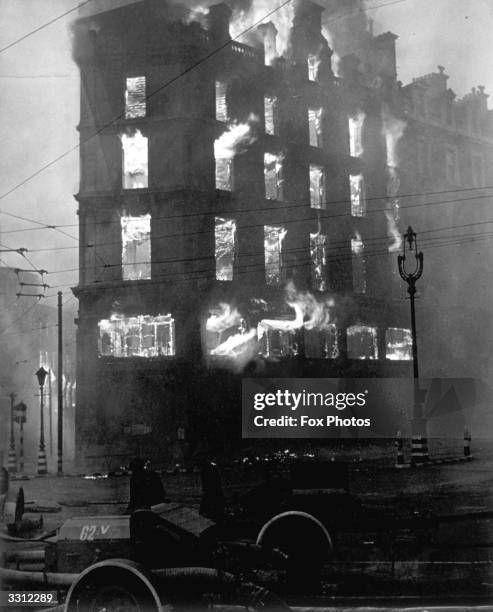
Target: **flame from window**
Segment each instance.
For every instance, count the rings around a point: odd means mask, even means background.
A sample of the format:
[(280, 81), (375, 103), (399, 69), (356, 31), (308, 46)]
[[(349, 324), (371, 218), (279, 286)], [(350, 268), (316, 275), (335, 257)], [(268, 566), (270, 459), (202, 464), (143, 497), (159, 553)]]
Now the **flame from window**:
[(351, 216), (360, 217), (365, 216), (366, 210), (366, 202), (364, 186), (364, 178), (362, 174), (349, 176), (350, 183)]
[(130, 134), (126, 133), (120, 135), (122, 144), (123, 154), (123, 188), (127, 189), (148, 188), (148, 138), (142, 135), (139, 129), (134, 132)]
[(278, 116), (277, 118), (278, 110), (278, 98), (274, 96), (264, 96), (264, 101), (265, 133), (271, 135), (276, 135), (278, 132)]
[(220, 303), (215, 309), (211, 311), (206, 323), (206, 329), (207, 331), (219, 333), (229, 328), (240, 324), (242, 317), (237, 309), (226, 303)]
[(363, 143), (363, 128), (366, 115), (363, 111), (359, 110), (357, 114), (349, 118), (349, 133), (350, 155), (358, 158), (362, 156), (364, 152)]
[(99, 354), (103, 356), (122, 357), (150, 357), (171, 356), (175, 355), (175, 322), (171, 315), (140, 315), (129, 317), (113, 313), (109, 319), (100, 320), (98, 324), (100, 333), (99, 338)]
[(312, 275), (312, 282), (315, 289), (319, 291), (327, 291), (327, 236), (319, 232), (310, 234), (310, 252)]
[(264, 241), (265, 263), (265, 272), (267, 284), (274, 285), (280, 284), (282, 275), (282, 246), (287, 230), (281, 226), (264, 226)]
[(309, 108), (308, 111), (309, 137), (309, 142), (310, 146), (317, 147), (321, 147), (322, 125), (322, 118), (323, 108)]
[(126, 78), (125, 105), (125, 119), (146, 117), (146, 76), (139, 76), (137, 77), (130, 77)]
[(294, 333), (300, 330), (306, 333), (310, 347), (310, 356), (316, 358), (335, 358), (338, 354), (336, 329), (331, 320), (331, 308), (335, 305), (332, 299), (318, 299), (309, 292), (299, 292), (291, 281), (286, 287), (285, 301), (295, 315), (291, 317), (263, 318), (255, 325), (249, 325), (247, 321), (248, 317), (244, 317), (238, 309), (226, 303), (219, 304), (210, 314), (206, 322), (207, 342), (207, 351), (209, 355), (230, 357), (236, 361), (235, 367), (244, 364), (254, 356), (260, 354), (269, 357), (295, 355), (297, 350)]
[(227, 122), (229, 119), (228, 107), (227, 102), (227, 84), (223, 81), (215, 81), (216, 105), (216, 120), (224, 122)]
[(412, 359), (412, 339), (411, 330), (399, 328), (388, 328), (386, 331), (386, 358), (390, 360), (403, 360), (408, 361)]
[(233, 280), (233, 273), (235, 250), (236, 222), (232, 219), (224, 219), (216, 216), (215, 221), (215, 250), (216, 272), (216, 280), (229, 281)]
[(378, 360), (378, 351), (377, 328), (363, 325), (354, 325), (347, 328), (347, 350), (349, 359), (370, 360)]
[(359, 233), (356, 230), (355, 237), (351, 240), (352, 260), (353, 292), (361, 294), (366, 293), (366, 261), (364, 255), (364, 244)]
[(309, 171), (310, 195), (310, 204), (312, 208), (320, 209), (324, 209), (326, 204), (325, 201), (325, 174), (324, 170), (321, 166), (310, 164)]
[(250, 114), (246, 123), (242, 123), (232, 122), (219, 138), (215, 140), (214, 149), (216, 159), (232, 159), (236, 154), (244, 151), (256, 140), (256, 136), (251, 131), (252, 125), (258, 122), (258, 117), (252, 113)]
[(281, 200), (283, 196), (283, 167), (284, 153), (274, 154), (267, 152), (264, 155), (264, 170), (265, 190), (266, 198)]
[(308, 56), (307, 60), (308, 74), (308, 79), (311, 81), (315, 81), (318, 79), (318, 75), (319, 67), (321, 62), (320, 58), (318, 54), (316, 55), (312, 54)]
[(130, 280), (147, 279), (151, 278), (151, 216), (148, 214), (139, 217), (127, 216), (121, 216), (122, 242), (122, 254), (123, 276), (123, 280)]

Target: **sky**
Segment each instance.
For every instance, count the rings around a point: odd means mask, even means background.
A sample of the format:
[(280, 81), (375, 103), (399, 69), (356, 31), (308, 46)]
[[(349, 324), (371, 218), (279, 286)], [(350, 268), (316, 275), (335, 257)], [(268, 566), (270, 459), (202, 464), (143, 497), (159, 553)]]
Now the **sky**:
[[(71, 13), (7, 49), (12, 42), (78, 5), (70, 0), (0, 0), (0, 106), (2, 113), (0, 128), (0, 230), (1, 248), (26, 248), (29, 261), (17, 254), (0, 254), (2, 264), (24, 268), (41, 268), (50, 272), (46, 280), (51, 286), (46, 303), (54, 306), (57, 291), (62, 290), (67, 301), (71, 297), (70, 286), (77, 285), (77, 203), (73, 196), (78, 190), (78, 142), (79, 94), (78, 71), (71, 58), (70, 24), (77, 12)], [(398, 34), (397, 55), (399, 78), (405, 85), (414, 77), (436, 71), (437, 64), (443, 65), (450, 76), (449, 85), (460, 98), (474, 86), (485, 85), (487, 92), (493, 92), (493, 55), (490, 42), (493, 29), (493, 0), (367, 0), (367, 15), (373, 19), (375, 34), (390, 30)], [(12, 218), (12, 213), (44, 224), (58, 226), (59, 230), (37, 228), (35, 223)]]

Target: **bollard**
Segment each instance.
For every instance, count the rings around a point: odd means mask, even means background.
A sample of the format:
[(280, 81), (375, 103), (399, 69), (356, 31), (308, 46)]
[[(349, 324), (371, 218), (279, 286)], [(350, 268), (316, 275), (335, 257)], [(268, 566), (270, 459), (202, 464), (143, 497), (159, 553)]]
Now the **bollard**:
[(11, 445), (11, 446), (8, 453), (8, 461), (7, 466), (8, 472), (12, 474), (16, 473), (17, 469), (17, 460), (15, 448)]
[(394, 444), (396, 448), (396, 455), (395, 468), (400, 469), (410, 467), (405, 463), (402, 434), (399, 430), (396, 435), (396, 440), (395, 438)]
[(44, 449), (39, 449), (38, 454), (38, 475), (42, 476), (46, 475), (48, 471), (47, 468), (47, 462), (46, 453)]
[(411, 442), (411, 464), (414, 466), (426, 465), (429, 460), (428, 447), (427, 442), (427, 438), (423, 436), (419, 435), (413, 435)]
[(464, 455), (465, 459), (469, 461), (472, 460), (471, 445), (471, 434), (468, 428), (466, 426), (464, 429)]

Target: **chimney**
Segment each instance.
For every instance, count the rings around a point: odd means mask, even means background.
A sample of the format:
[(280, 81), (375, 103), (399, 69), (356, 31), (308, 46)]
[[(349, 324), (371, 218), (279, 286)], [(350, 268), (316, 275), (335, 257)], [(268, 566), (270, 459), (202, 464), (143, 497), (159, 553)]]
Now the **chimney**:
[(391, 32), (387, 32), (371, 39), (369, 47), (369, 59), (374, 74), (384, 77), (388, 77), (395, 80), (397, 76), (396, 63), (396, 46), (395, 42), (398, 37)]
[(278, 56), (276, 43), (276, 39), (278, 31), (273, 22), (269, 21), (268, 23), (262, 24), (258, 26), (258, 30), (263, 38), (265, 57), (265, 63), (270, 65), (274, 59)]
[(210, 33), (212, 42), (216, 46), (221, 46), (228, 42), (231, 38), (229, 31), (230, 20), (232, 12), (228, 5), (224, 2), (219, 4), (213, 5), (209, 8), (208, 19), (208, 29)]
[(317, 55), (322, 38), (321, 29), (322, 13), (324, 9), (321, 6), (310, 0), (305, 0), (296, 4), (291, 36), (293, 59), (297, 62), (305, 62), (309, 55)]

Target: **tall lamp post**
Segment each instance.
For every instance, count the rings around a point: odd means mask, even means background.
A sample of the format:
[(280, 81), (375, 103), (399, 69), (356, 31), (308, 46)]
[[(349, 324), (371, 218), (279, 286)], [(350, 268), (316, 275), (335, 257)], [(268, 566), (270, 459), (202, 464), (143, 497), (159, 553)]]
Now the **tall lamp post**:
[(44, 385), (48, 372), (41, 366), (36, 373), (40, 390), (40, 439), (38, 455), (38, 475), (43, 476), (47, 474), (47, 464), (45, 448), (44, 431)]
[(13, 392), (9, 394), (10, 402), (10, 440), (8, 458), (8, 462), (7, 466), (10, 473), (15, 473), (17, 469), (17, 461), (15, 445), (14, 428), (14, 405), (15, 395)]
[[(400, 275), (407, 284), (411, 307), (411, 320), (414, 390), (414, 401), (412, 425), (411, 458), (411, 465), (424, 464), (428, 459), (428, 449), (426, 431), (426, 421), (423, 417), (420, 391), (419, 386), (419, 375), (415, 307), (416, 283), (423, 274), (423, 252), (418, 252), (417, 241), (417, 236), (410, 225), (404, 237), (402, 255), (398, 255), (398, 266)], [(410, 266), (414, 268), (411, 271), (406, 268), (406, 249), (411, 261)]]

